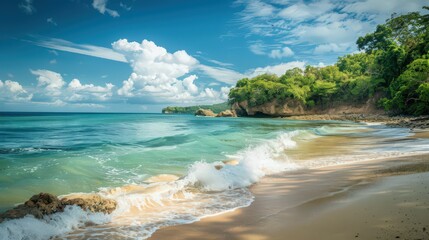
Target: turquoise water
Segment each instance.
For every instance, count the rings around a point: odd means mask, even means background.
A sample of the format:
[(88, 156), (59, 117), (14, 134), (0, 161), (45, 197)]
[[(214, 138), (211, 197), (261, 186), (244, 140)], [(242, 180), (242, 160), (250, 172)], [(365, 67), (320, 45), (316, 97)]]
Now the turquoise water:
[[(147, 238), (160, 227), (197, 221), (203, 217), (247, 206), (254, 200), (248, 187), (266, 175), (305, 168), (320, 167), (357, 161), (425, 152), (429, 152), (429, 142), (425, 139), (410, 138), (413, 134), (407, 129), (348, 122), (324, 121), (294, 121), (281, 119), (255, 118), (208, 118), (189, 115), (138, 114), (39, 113), (0, 113), (0, 210), (5, 210), (25, 201), (35, 193), (48, 192), (58, 195), (93, 192), (118, 201), (118, 208), (110, 215), (102, 216), (85, 212), (78, 208), (68, 208), (54, 218), (39, 220), (29, 217), (19, 220), (6, 221), (0, 225), (0, 239), (44, 239), (59, 235), (76, 239), (84, 239), (96, 236), (101, 239), (124, 238)], [(348, 151), (325, 153), (319, 157), (313, 151), (324, 151), (316, 146), (320, 142), (322, 146), (343, 147)], [(150, 182), (150, 177), (171, 174), (180, 178), (169, 182)], [(223, 164), (222, 160), (238, 160), (238, 165)], [(299, 156), (306, 156), (312, 152), (311, 159), (302, 160)], [(309, 148), (299, 148), (310, 142)], [(87, 226), (88, 220), (97, 224)], [(298, 149), (292, 154), (291, 149)]]
[(4, 209), (27, 199), (32, 195), (39, 192), (51, 192), (57, 194), (64, 194), (74, 192), (90, 192), (102, 187), (111, 187), (134, 183), (140, 183), (151, 176), (164, 173), (183, 175), (191, 163), (202, 160), (209, 162), (224, 160), (226, 154), (233, 154), (248, 145), (263, 139), (273, 138), (281, 131), (290, 131), (298, 129), (315, 127), (319, 124), (274, 119), (226, 118), (206, 118), (189, 115), (137, 114), (99, 114), (47, 113), (9, 114), (2, 113), (0, 119), (0, 190), (6, 198), (0, 198), (0, 208)]

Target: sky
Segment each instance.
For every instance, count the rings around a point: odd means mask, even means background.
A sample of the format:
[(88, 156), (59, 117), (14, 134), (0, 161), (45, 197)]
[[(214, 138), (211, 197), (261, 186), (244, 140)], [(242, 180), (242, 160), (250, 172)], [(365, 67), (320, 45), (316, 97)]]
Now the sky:
[(230, 88), (240, 79), (264, 73), (281, 74), (294, 67), (303, 68), (307, 65), (322, 66), (334, 64), (339, 56), (358, 52), (355, 39), (372, 31), (394, 13), (398, 14), (421, 10), (422, 6), (429, 5), (428, 0), (349, 0), (345, 1), (327, 0), (312, 1), (306, 0), (156, 0), (1, 0), (0, 8), (0, 111), (99, 112), (160, 112), (164, 106), (183, 106), (226, 102)]

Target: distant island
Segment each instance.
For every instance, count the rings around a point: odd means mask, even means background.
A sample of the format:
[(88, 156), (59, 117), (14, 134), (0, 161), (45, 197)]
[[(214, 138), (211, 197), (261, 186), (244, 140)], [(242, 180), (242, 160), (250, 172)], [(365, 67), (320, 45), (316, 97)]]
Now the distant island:
[(226, 102), (217, 104), (210, 105), (206, 105), (188, 106), (184, 107), (176, 106), (169, 106), (162, 109), (162, 113), (165, 114), (195, 114), (197, 110), (202, 109), (210, 110), (215, 113), (219, 113), (226, 110), (230, 109), (232, 107)]

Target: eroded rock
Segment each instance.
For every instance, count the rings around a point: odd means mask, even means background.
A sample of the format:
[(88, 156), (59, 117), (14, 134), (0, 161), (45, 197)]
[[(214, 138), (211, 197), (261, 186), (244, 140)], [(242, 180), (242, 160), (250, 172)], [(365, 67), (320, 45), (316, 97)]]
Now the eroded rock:
[(230, 110), (225, 110), (216, 115), (216, 117), (237, 117), (236, 113), (234, 112), (236, 111)]
[(34, 195), (27, 201), (23, 204), (19, 205), (16, 207), (1, 214), (0, 215), (0, 223), (5, 219), (12, 219), (21, 218), (27, 215), (32, 215), (37, 218), (43, 218), (43, 216), (63, 211), (65, 206), (61, 200), (57, 196), (47, 193), (41, 193)]
[(195, 116), (202, 116), (215, 117), (216, 115), (212, 110), (206, 109), (199, 109), (195, 112)]
[(100, 212), (108, 214), (112, 213), (116, 208), (117, 204), (115, 200), (103, 198), (99, 195), (95, 194), (84, 194), (76, 197), (66, 197), (62, 199), (62, 202), (66, 205), (76, 205), (80, 207), (85, 210), (87, 210), (93, 212)]
[(56, 196), (52, 194), (46, 193), (40, 193), (35, 195), (34, 195), (27, 201), (23, 204), (21, 204), (12, 209), (0, 214), (0, 222), (1, 222), (7, 219), (13, 219), (22, 218), (28, 215), (32, 215), (36, 218), (40, 219), (47, 215), (53, 214), (59, 212), (63, 212), (66, 205), (76, 205), (80, 207), (85, 210), (93, 212), (100, 212), (108, 214), (112, 213), (116, 208), (117, 204), (115, 200), (103, 198), (99, 195), (95, 194), (83, 194), (76, 196), (70, 196), (60, 199)]

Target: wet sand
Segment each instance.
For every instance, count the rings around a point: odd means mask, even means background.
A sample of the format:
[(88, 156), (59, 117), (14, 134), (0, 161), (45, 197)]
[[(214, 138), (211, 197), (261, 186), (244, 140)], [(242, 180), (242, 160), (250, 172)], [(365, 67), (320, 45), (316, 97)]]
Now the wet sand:
[(411, 156), (361, 162), (357, 163), (280, 174), (264, 178), (261, 182), (251, 187), (256, 199), (249, 207), (212, 217), (205, 218), (198, 222), (190, 224), (163, 228), (156, 232), (150, 239), (307, 239), (429, 239), (429, 155), (416, 155)]
[(429, 130), (425, 129), (427, 130), (415, 130), (414, 132), (414, 136), (412, 137), (417, 138), (429, 138)]

